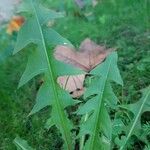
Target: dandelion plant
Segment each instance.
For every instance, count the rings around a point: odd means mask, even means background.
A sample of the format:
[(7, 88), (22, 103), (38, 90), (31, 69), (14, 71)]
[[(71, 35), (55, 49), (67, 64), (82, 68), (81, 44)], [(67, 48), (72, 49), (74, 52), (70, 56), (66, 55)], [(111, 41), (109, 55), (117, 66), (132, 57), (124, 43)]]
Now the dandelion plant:
[[(38, 91), (36, 97), (36, 102), (28, 116), (30, 116), (38, 112), (46, 107), (51, 108), (51, 113), (46, 125), (48, 129), (55, 125), (60, 132), (63, 140), (63, 150), (72, 150), (76, 149), (83, 150), (111, 150), (115, 148), (122, 150), (126, 150), (128, 148), (129, 142), (132, 136), (136, 136), (140, 140), (145, 141), (145, 149), (149, 148), (149, 143), (145, 135), (141, 133), (143, 130), (141, 123), (141, 117), (143, 113), (150, 110), (150, 87), (144, 88), (142, 98), (134, 103), (124, 104), (124, 102), (120, 102), (114, 92), (114, 83), (122, 87), (124, 85), (117, 65), (118, 55), (113, 49), (107, 49), (106, 46), (102, 46), (98, 45), (88, 38), (83, 41), (80, 46), (78, 51), (75, 50), (73, 46), (68, 40), (64, 38), (49, 26), (49, 22), (55, 19), (58, 19), (64, 16), (62, 13), (56, 12), (42, 6), (40, 2), (36, 0), (27, 0), (22, 2), (21, 6), (18, 8), (23, 18), (23, 26), (19, 29), (18, 36), (14, 50), (14, 55), (22, 50), (28, 50), (28, 61), (24, 72), (20, 80), (18, 87), (18, 89), (38, 75), (42, 75), (43, 82)], [(18, 149), (28, 150), (33, 148), (30, 147), (27, 142), (19, 137), (16, 137), (14, 143)], [(76, 109), (73, 113), (78, 118), (78, 122), (76, 124), (68, 117), (69, 113), (66, 109), (70, 106)], [(68, 93), (73, 92), (78, 89), (77, 93)], [(128, 121), (124, 116), (125, 113), (128, 118)], [(53, 51), (52, 46), (57, 46)], [(73, 129), (75, 129), (75, 133), (73, 133)]]
[[(60, 63), (53, 58), (53, 52), (49, 50), (48, 44), (50, 43), (54, 44), (55, 43), (60, 44), (67, 43), (69, 42), (60, 36), (60, 35), (50, 28), (48, 28), (46, 24), (50, 19), (54, 19), (62, 17), (62, 14), (51, 11), (43, 7), (41, 4), (34, 0), (28, 0), (23, 3), (21, 11), (27, 11), (28, 15), (24, 24), (21, 29), (20, 29), (15, 47), (14, 54), (25, 48), (28, 45), (32, 43), (36, 45), (36, 49), (33, 50), (29, 56), (28, 62), (24, 73), (23, 74), (19, 83), (19, 88), (26, 83), (35, 76), (39, 74), (43, 74), (44, 78), (44, 83), (40, 88), (38, 92), (35, 105), (30, 113), (30, 115), (36, 112), (49, 105), (53, 106), (52, 107), (51, 118), (51, 126), (55, 124), (60, 131), (65, 142), (65, 149), (71, 150), (73, 146), (71, 131), (72, 127), (72, 123), (70, 122), (64, 109), (69, 105), (73, 105), (74, 102), (68, 93), (62, 90), (57, 84), (56, 80), (58, 76), (65, 74), (75, 74), (80, 73), (80, 71), (66, 64)], [(65, 67), (65, 72), (63, 71)]]

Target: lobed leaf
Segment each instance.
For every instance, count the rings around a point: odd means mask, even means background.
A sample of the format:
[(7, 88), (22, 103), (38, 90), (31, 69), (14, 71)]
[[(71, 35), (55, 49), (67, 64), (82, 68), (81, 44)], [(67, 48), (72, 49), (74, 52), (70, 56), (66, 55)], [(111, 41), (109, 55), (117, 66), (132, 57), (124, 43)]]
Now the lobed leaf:
[[(62, 17), (62, 15), (53, 12), (47, 9), (40, 5), (37, 1), (33, 0), (27, 0), (24, 4), (28, 5), (27, 13), (29, 10), (29, 17), (24, 24), (20, 30), (18, 34), (17, 42), (15, 47), (14, 54), (18, 52), (24, 48), (28, 45), (32, 43), (36, 45), (36, 49), (32, 50), (31, 54), (29, 58), (25, 72), (23, 74), (19, 84), (19, 87), (23, 85), (37, 75), (43, 73), (44, 75), (44, 83), (41, 87), (37, 94), (36, 103), (29, 115), (33, 114), (37, 112), (47, 106), (52, 105), (52, 112), (51, 117), (53, 121), (53, 124), (57, 126), (60, 131), (65, 142), (65, 149), (71, 150), (73, 146), (72, 139), (71, 130), (73, 127), (70, 122), (64, 109), (68, 106), (75, 104), (70, 95), (58, 86), (56, 80), (59, 74), (66, 73), (66, 71), (70, 74), (74, 73), (78, 74), (82, 72), (69, 65), (59, 63), (55, 58), (54, 60), (53, 51), (49, 51), (49, 46), (48, 42), (53, 44), (66, 42), (70, 43), (53, 30), (48, 29), (45, 23), (50, 19)], [(61, 70), (58, 70), (62, 67), (64, 68), (65, 72)], [(54, 35), (55, 39), (51, 37)]]
[(126, 149), (125, 148), (128, 141), (132, 135), (137, 135), (137, 137), (141, 128), (141, 117), (142, 113), (147, 112), (145, 111), (150, 111), (150, 87), (147, 87), (147, 88), (143, 90), (143, 95), (141, 99), (137, 102), (133, 104), (130, 104), (122, 107), (125, 108), (131, 111), (132, 113), (133, 111), (134, 117), (132, 121), (131, 119), (131, 123), (127, 126), (126, 130), (127, 134), (123, 143), (121, 147), (120, 146), (120, 150)]
[(52, 101), (54, 98), (53, 93), (51, 93), (52, 91), (50, 84), (46, 82), (44, 82), (42, 86), (40, 88), (37, 95), (36, 99), (36, 103), (31, 111), (29, 115), (31, 115), (37, 112), (43, 108), (47, 106), (48, 106), (52, 105)]
[(90, 149), (96, 150), (103, 149), (108, 150), (111, 148), (112, 132), (112, 123), (108, 114), (106, 104), (107, 104), (109, 100), (115, 105), (116, 105), (116, 97), (112, 90), (111, 85), (110, 87), (110, 82), (113, 81), (122, 85), (124, 85), (123, 84), (117, 65), (117, 53), (113, 52), (106, 58), (105, 62), (98, 66), (90, 72), (90, 73), (95, 75), (96, 77), (93, 81), (92, 85), (87, 88), (87, 90), (85, 94), (85, 97), (87, 97), (94, 94), (98, 94), (96, 96), (88, 101), (82, 106), (80, 108), (78, 112), (78, 114), (89, 114), (89, 118), (80, 126), (81, 130), (80, 131), (80, 136), (85, 136), (83, 135), (89, 134), (90, 136), (84, 147), (85, 150), (92, 150)]

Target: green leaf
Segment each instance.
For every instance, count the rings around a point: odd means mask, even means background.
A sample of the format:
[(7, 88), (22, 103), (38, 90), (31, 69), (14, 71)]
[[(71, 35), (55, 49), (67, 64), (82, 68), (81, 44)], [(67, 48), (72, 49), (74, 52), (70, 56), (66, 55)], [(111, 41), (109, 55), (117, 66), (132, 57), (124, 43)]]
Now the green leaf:
[(82, 106), (83, 105), (81, 105), (78, 110), (77, 113), (77, 114), (81, 115), (89, 113), (93, 111), (94, 111), (94, 110), (96, 107), (97, 103), (96, 98), (94, 98), (89, 100)]
[(117, 135), (121, 133), (123, 128), (124, 124), (121, 119), (119, 119), (115, 118), (113, 122), (113, 135)]
[(24, 140), (19, 137), (17, 137), (13, 140), (15, 141), (13, 141), (17, 148), (17, 150), (36, 150), (32, 148), (28, 145), (27, 141)]
[[(104, 97), (107, 102), (107, 104), (113, 108), (114, 108), (117, 103), (118, 100), (114, 93), (112, 88), (109, 82), (107, 85), (106, 83), (106, 92), (104, 96), (106, 97)], [(100, 83), (99, 85), (99, 80), (97, 77), (93, 79), (91, 84), (90, 85), (86, 90), (84, 96), (85, 99), (92, 95), (99, 93)]]
[(42, 46), (42, 39), (41, 35), (37, 21), (37, 18), (36, 20), (35, 15), (33, 18), (33, 16), (27, 20), (24, 24), (20, 30), (18, 34), (17, 40), (14, 50), (13, 54), (14, 52), (14, 54), (18, 52), (24, 48), (29, 44), (33, 43), (38, 45), (40, 47), (41, 44)]
[(32, 51), (28, 59), (28, 62), (25, 70), (21, 78), (19, 83), (18, 88), (22, 86), (28, 82), (30, 80), (37, 75), (45, 72), (45, 70), (46, 72), (48, 68), (47, 63), (45, 59), (45, 55), (43, 53), (40, 48), (36, 48), (38, 49)]
[(112, 123), (110, 119), (109, 115), (107, 111), (107, 103), (109, 106), (111, 102), (114, 105), (116, 105), (116, 97), (112, 90), (110, 83), (111, 81), (115, 81), (115, 82), (120, 84), (123, 85), (123, 84), (117, 65), (117, 53), (113, 51), (107, 58), (103, 64), (98, 65), (95, 69), (91, 71), (91, 74), (95, 75), (95, 79), (93, 80), (91, 84), (88, 88), (85, 93), (85, 97), (87, 97), (91, 95), (96, 94), (96, 96), (87, 101), (84, 105), (79, 108), (78, 114), (82, 115), (87, 113), (89, 114), (89, 118), (80, 126), (80, 136), (84, 136), (87, 134), (91, 135), (90, 136), (84, 147), (85, 150), (96, 150), (103, 149), (108, 150), (111, 148), (112, 132)]
[(36, 2), (34, 6), (36, 10), (38, 10), (37, 14), (39, 21), (41, 24), (42, 25), (46, 23), (50, 20), (52, 20), (63, 17), (65, 16), (61, 13), (57, 12), (56, 12), (44, 7), (40, 4), (37, 2)]
[(19, 13), (24, 12), (28, 12), (26, 13), (32, 12), (33, 14), (33, 12), (31, 4), (31, 0), (24, 0), (26, 1), (22, 1), (21, 3), (17, 8), (17, 12)]
[(149, 150), (150, 149), (150, 145), (146, 146), (145, 146), (144, 150)]
[(50, 28), (46, 28), (43, 30), (43, 34), (44, 33), (47, 44), (48, 45), (52, 45), (50, 44), (57, 45), (67, 45), (73, 47), (73, 45), (69, 42), (71, 41), (69, 41), (61, 36), (61, 35), (54, 30)]
[[(102, 63), (104, 64), (99, 65), (94, 69), (91, 71), (91, 74), (100, 76), (107, 77), (109, 81), (113, 81), (123, 86), (123, 82), (118, 68), (117, 65), (117, 61), (118, 57), (116, 52), (113, 52), (112, 54), (107, 57), (106, 61), (107, 63)], [(108, 76), (106, 76), (106, 72), (103, 70), (107, 70), (105, 69), (108, 68), (108, 65), (109, 65), (109, 69)], [(111, 60), (111, 64), (109, 64), (107, 64), (110, 62)]]
[(46, 82), (44, 82), (42, 86), (40, 88), (37, 95), (36, 99), (36, 103), (33, 108), (29, 115), (31, 115), (37, 112), (47, 106), (50, 106), (52, 103), (53, 98), (54, 100), (53, 93), (51, 93), (52, 91), (51, 86)]
[[(77, 73), (81, 73), (81, 70), (77, 70), (77, 69), (66, 64), (63, 64), (54, 59), (53, 52), (48, 48), (49, 43), (55, 44), (60, 43), (69, 42), (63, 38), (53, 30), (49, 30), (44, 24), (49, 19), (53, 19), (61, 16), (56, 13), (54, 13), (44, 8), (38, 3), (34, 0), (29, 0), (31, 1), (26, 1), (31, 8), (29, 13), (30, 13), (29, 17), (26, 22), (19, 31), (17, 41), (15, 48), (14, 53), (17, 53), (28, 45), (32, 43), (36, 45), (36, 49), (34, 49), (29, 57), (28, 63), (25, 71), (19, 83), (19, 87), (23, 85), (30, 80), (35, 76), (42, 73), (44, 74), (44, 83), (41, 87), (37, 94), (36, 103), (29, 115), (33, 114), (37, 112), (47, 106), (52, 105), (52, 110), (51, 119), (53, 120), (53, 124), (57, 126), (61, 133), (65, 143), (64, 149), (71, 150), (73, 147), (71, 129), (72, 131), (73, 126), (68, 117), (65, 111), (65, 108), (70, 105), (74, 105), (75, 104), (70, 95), (62, 89), (59, 86), (56, 81), (58, 75), (65, 73), (70, 73), (68, 74)], [(65, 71), (60, 69), (62, 66)], [(54, 33), (54, 39), (52, 37)]]
[(54, 124), (55, 126), (54, 120), (53, 122), (52, 118), (49, 118), (46, 122), (45, 127), (46, 129), (50, 129)]
[[(37, 13), (39, 19), (41, 24), (42, 25), (46, 23), (50, 20), (51, 20), (55, 19), (60, 18), (65, 16), (61, 13), (60, 12), (56, 12), (47, 8), (43, 7), (39, 2), (39, 0), (36, 0), (36, 1), (36, 3), (34, 3), (34, 7), (39, 10)], [(20, 6), (19, 4), (18, 11), (19, 12), (26, 12), (32, 14), (34, 13), (34, 11), (32, 7), (32, 1), (30, 0), (26, 0), (22, 2)], [(34, 1), (35, 1), (35, 0), (32, 0)]]
[[(126, 139), (120, 148), (120, 150), (126, 149), (125, 148), (125, 147), (127, 143), (131, 136), (135, 134), (136, 136), (136, 133), (139, 133), (139, 129), (141, 129), (141, 117), (142, 113), (147, 112), (145, 111), (150, 111), (150, 87), (147, 87), (147, 88), (143, 90), (143, 95), (141, 99), (137, 102), (133, 104), (130, 104), (126, 106), (123, 106), (123, 108), (125, 108), (131, 111), (132, 113), (133, 111), (134, 117), (133, 119), (127, 128), (127, 134)], [(138, 132), (135, 131), (138, 130)]]

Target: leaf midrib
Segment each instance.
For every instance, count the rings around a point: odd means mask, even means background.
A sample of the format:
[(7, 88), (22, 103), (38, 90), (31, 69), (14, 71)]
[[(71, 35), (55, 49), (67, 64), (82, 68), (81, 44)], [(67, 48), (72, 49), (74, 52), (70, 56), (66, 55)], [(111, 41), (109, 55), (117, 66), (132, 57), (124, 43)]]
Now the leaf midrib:
[(103, 85), (102, 92), (101, 91), (102, 94), (97, 95), (101, 97), (99, 97), (100, 101), (98, 107), (98, 112), (96, 116), (96, 122), (94, 128), (94, 133), (95, 133), (92, 137), (91, 144), (90, 143), (91, 147), (90, 145), (91, 148), (89, 149), (93, 149), (94, 145), (95, 136), (96, 136), (96, 132), (99, 120), (99, 118), (101, 111), (102, 102), (105, 88), (106, 83), (108, 79), (109, 72), (111, 64), (112, 58), (109, 62), (109, 65), (107, 71), (106, 77)]
[(36, 18), (38, 26), (41, 36), (42, 43), (44, 51), (46, 58), (46, 59), (48, 66), (48, 71), (52, 85), (53, 90), (56, 104), (56, 108), (58, 108), (57, 110), (59, 114), (60, 119), (62, 123), (62, 127), (64, 131), (64, 134), (65, 140), (67, 144), (67, 148), (70, 150), (71, 150), (70, 144), (68, 143), (67, 143), (69, 139), (70, 142), (71, 137), (67, 137), (70, 135), (67, 135), (67, 130), (66, 132), (65, 124), (64, 120), (62, 116), (61, 108), (58, 98), (56, 87), (55, 85), (53, 72), (51, 68), (52, 68), (49, 59), (47, 52), (45, 41), (43, 34), (43, 33), (39, 20), (39, 18), (38, 18), (36, 9), (33, 3), (33, 0), (32, 1), (32, 5)]

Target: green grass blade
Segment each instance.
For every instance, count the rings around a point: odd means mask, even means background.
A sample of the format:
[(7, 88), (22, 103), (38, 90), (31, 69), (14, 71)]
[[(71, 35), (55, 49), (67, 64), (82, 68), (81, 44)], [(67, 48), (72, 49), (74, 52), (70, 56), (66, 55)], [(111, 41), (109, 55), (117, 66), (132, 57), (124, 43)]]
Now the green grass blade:
[(13, 142), (16, 146), (17, 148), (17, 150), (36, 150), (32, 148), (28, 145), (27, 141), (24, 140), (19, 137), (16, 137)]
[(144, 108), (147, 103), (150, 99), (150, 87), (149, 87), (144, 91), (144, 95), (143, 97), (140, 101), (140, 103), (137, 103), (140, 105), (136, 105), (136, 111), (133, 107), (133, 111), (135, 110), (134, 114), (135, 116), (131, 124), (131, 126), (128, 132), (127, 137), (126, 137), (124, 142), (122, 146), (121, 145), (120, 150), (126, 149), (125, 148), (125, 147), (128, 141), (133, 134), (134, 131), (137, 125), (138, 123), (139, 125), (139, 122), (141, 115), (144, 111)]

